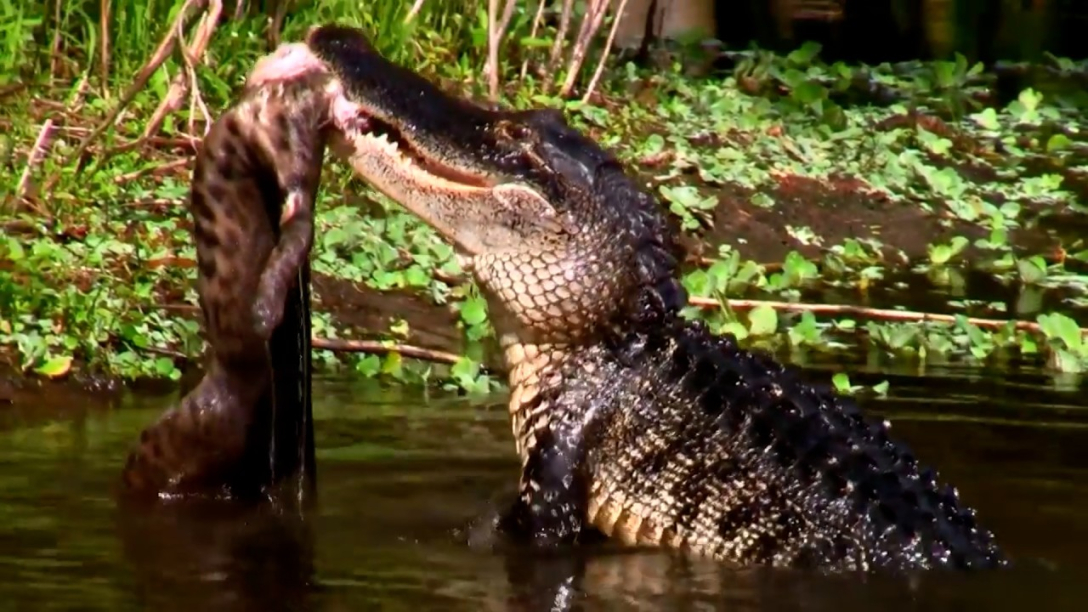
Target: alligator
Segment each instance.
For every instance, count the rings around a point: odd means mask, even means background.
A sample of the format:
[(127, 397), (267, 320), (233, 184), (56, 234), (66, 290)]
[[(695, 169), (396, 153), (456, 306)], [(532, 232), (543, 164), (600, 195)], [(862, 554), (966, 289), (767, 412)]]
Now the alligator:
[(662, 547), (742, 565), (814, 568), (837, 571), (998, 568), (1010, 562), (952, 487), (939, 484), (934, 470), (923, 468), (908, 447), (891, 439), (887, 423), (865, 418), (856, 403), (762, 353), (743, 349), (732, 335), (714, 335), (705, 324), (680, 316), (688, 298), (678, 277), (682, 252), (676, 227), (659, 201), (638, 187), (615, 156), (572, 127), (557, 109), (489, 109), (448, 93), (414, 71), (384, 59), (358, 29), (333, 23), (311, 27), (303, 41), (340, 81), (344, 93), (366, 118), (332, 137), (345, 140), (334, 147), (354, 172), (435, 229), (456, 248), (485, 296), (509, 372), (511, 424), (521, 468), (518, 498), (501, 521), (502, 528), (544, 545), (575, 543), (602, 534), (626, 545)]
[(271, 486), (296, 476), (299, 496), (311, 488), (316, 477), (310, 388), (311, 368), (309, 254), (314, 234), (313, 213), (329, 132), (336, 119), (336, 83), (303, 45), (286, 45), (259, 61), (250, 74), (239, 100), (212, 124), (196, 156), (188, 202), (197, 254), (197, 287), (210, 350), (203, 378), (195, 388), (142, 433), (123, 470), (123, 482), (133, 495), (154, 496), (210, 495), (214, 497), (246, 498), (266, 494)]

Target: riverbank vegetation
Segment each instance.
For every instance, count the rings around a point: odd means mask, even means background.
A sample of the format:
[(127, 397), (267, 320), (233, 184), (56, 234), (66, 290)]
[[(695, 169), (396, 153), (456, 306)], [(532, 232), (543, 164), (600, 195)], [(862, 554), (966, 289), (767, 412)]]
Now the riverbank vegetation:
[[(924, 368), (956, 363), (1044, 368), (1066, 385), (1088, 368), (1088, 180), (1085, 63), (1053, 56), (1010, 79), (956, 55), (944, 61), (867, 65), (823, 61), (815, 42), (781, 55), (755, 49), (711, 52), (702, 44), (671, 43), (637, 63), (607, 49), (611, 17), (576, 13), (561, 37), (562, 17), (538, 12), (534, 3), (488, 14), (488, 2), (413, 3), (318, 0), (283, 15), (282, 40), (295, 40), (312, 23), (335, 20), (365, 27), (381, 51), (468, 97), (518, 107), (553, 106), (622, 158), (679, 221), (691, 250), (683, 278), (693, 300), (686, 314), (797, 363), (907, 363)], [(193, 148), (211, 118), (228, 105), (250, 65), (270, 48), (269, 15), (239, 12), (218, 2), (141, 0), (131, 4), (49, 2), (43, 9), (0, 3), (0, 186), (0, 353), (16, 371), (55, 379), (77, 371), (114, 377), (178, 379), (203, 351), (194, 285), (195, 264), (184, 201)], [(502, 381), (485, 303), (435, 233), (332, 163), (318, 205), (315, 252), (315, 361), (323, 367), (407, 382), (430, 380), (472, 392), (494, 389)], [(847, 392), (860, 390), (841, 374), (834, 383)], [(583, 20), (597, 32), (578, 41)]]

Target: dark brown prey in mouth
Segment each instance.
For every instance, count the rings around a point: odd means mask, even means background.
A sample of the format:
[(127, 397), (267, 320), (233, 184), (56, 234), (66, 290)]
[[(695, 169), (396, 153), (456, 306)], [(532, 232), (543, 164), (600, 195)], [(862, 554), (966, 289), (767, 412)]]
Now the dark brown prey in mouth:
[[(297, 45), (284, 47), (258, 63), (240, 100), (213, 124), (198, 151), (192, 176), (189, 204), (198, 264), (197, 286), (209, 350), (203, 379), (181, 402), (143, 432), (122, 473), (129, 494), (147, 496), (182, 495), (253, 497), (266, 493), (270, 487), (294, 478), (301, 496), (312, 483), (315, 474), (311, 402), (309, 256), (313, 238), (313, 211), (328, 135), (340, 121), (356, 120), (355, 110), (338, 104), (335, 85), (319, 63)], [(291, 67), (298, 72), (287, 76), (275, 74)]]

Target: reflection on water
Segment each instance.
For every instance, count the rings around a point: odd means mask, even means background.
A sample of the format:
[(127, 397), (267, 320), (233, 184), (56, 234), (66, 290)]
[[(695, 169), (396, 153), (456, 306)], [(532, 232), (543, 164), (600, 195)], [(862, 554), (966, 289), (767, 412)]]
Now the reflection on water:
[(129, 397), (118, 406), (83, 405), (64, 397), (64, 410), (0, 408), (0, 609), (25, 610), (585, 610), (966, 610), (1079, 609), (1088, 592), (1088, 564), (1082, 551), (1088, 532), (1088, 402), (1081, 394), (1037, 387), (1031, 378), (993, 378), (962, 370), (927, 378), (893, 377), (891, 400), (869, 402), (867, 408), (888, 415), (899, 437), (908, 441), (925, 462), (938, 465), (1018, 562), (1013, 571), (971, 576), (940, 572), (905, 578), (848, 575), (832, 577), (781, 571), (734, 571), (708, 561), (607, 547), (550, 555), (509, 548), (489, 539), (487, 525), (498, 504), (512, 493), (517, 470), (502, 397), (483, 404), (456, 398), (426, 398), (409, 390), (386, 390), (364, 383), (327, 380), (315, 384), (319, 454), (319, 500), (305, 514), (267, 507), (258, 510), (211, 504), (177, 504), (152, 512), (116, 507), (111, 490), (132, 437), (168, 403), (169, 398)]

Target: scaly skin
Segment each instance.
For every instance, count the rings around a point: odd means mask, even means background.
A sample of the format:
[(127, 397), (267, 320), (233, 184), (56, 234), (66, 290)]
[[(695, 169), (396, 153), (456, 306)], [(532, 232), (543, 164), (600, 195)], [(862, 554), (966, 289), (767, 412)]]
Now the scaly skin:
[(241, 100), (214, 122), (196, 157), (189, 202), (198, 261), (198, 289), (210, 350), (204, 379), (181, 402), (143, 432), (124, 469), (123, 480), (130, 492), (141, 495), (209, 494), (249, 497), (294, 474), (300, 477), (299, 484), (312, 485), (315, 472), (310, 390), (310, 308), (308, 255), (313, 241), (313, 207), (320, 179), (336, 85), (309, 53), (298, 53), (299, 45), (287, 45), (254, 66)]
[(542, 542), (569, 542), (597, 530), (624, 543), (675, 548), (736, 563), (843, 570), (998, 567), (1006, 563), (989, 532), (976, 525), (973, 511), (962, 506), (954, 489), (938, 485), (934, 472), (923, 470), (905, 447), (889, 439), (886, 424), (866, 422), (852, 401), (803, 380), (771, 358), (739, 349), (733, 337), (714, 337), (703, 325), (678, 316), (687, 299), (678, 277), (676, 233), (659, 203), (637, 187), (615, 158), (549, 111), (489, 111), (450, 96), (411, 71), (384, 61), (355, 29), (330, 25), (311, 29), (305, 42), (341, 81), (347, 97), (367, 113), (369, 129), (350, 132), (337, 148), (357, 173), (437, 229), (459, 248), (485, 295), (510, 368), (510, 413), (522, 470), (520, 499), (503, 523)]

